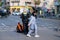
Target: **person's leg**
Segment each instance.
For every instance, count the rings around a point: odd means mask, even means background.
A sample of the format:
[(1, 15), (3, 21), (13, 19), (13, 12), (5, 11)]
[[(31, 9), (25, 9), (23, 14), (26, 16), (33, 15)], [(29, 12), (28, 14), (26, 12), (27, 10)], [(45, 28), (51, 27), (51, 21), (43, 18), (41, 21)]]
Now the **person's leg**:
[(31, 33), (34, 31), (30, 30), (29, 31), (27, 35), (29, 37), (31, 37)]
[(39, 35), (37, 33), (37, 25), (35, 25), (35, 37), (39, 37)]
[(27, 24), (23, 23), (24, 29), (24, 34), (26, 34), (26, 25)]
[(25, 32), (27, 35), (28, 31), (28, 25), (29, 24), (25, 23)]
[(32, 27), (31, 25), (29, 28), (29, 31), (27, 35), (29, 37), (31, 37), (31, 33), (33, 32)]
[(24, 34), (27, 34), (28, 32), (28, 24), (26, 23), (24, 23)]
[(37, 35), (37, 25), (35, 25), (35, 35)]
[(31, 30), (30, 29), (28, 33), (29, 35), (34, 31)]
[(26, 30), (27, 34), (29, 30), (28, 31), (28, 26), (27, 26)]

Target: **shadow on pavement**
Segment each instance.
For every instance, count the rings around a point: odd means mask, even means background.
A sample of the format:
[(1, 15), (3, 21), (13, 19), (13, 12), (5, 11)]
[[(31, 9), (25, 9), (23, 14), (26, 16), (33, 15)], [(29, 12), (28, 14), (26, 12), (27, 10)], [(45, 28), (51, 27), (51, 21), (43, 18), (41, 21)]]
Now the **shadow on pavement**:
[(55, 37), (59, 37), (60, 39), (60, 35), (54, 35)]

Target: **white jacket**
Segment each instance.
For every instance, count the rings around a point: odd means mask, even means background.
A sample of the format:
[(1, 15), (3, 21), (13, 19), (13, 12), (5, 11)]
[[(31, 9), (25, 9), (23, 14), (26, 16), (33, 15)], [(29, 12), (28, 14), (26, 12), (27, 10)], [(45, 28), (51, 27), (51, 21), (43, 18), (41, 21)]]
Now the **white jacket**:
[(38, 26), (36, 24), (36, 19), (33, 15), (32, 17), (31, 15), (29, 23), (27, 24), (30, 25), (30, 28), (33, 29)]

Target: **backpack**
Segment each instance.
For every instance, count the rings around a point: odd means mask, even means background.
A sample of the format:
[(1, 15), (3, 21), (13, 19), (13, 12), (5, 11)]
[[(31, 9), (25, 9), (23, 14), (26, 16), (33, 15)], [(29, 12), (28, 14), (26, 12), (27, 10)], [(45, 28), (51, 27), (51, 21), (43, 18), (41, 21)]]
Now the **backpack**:
[(16, 28), (17, 32), (22, 33), (24, 30), (24, 28), (20, 23), (19, 21)]

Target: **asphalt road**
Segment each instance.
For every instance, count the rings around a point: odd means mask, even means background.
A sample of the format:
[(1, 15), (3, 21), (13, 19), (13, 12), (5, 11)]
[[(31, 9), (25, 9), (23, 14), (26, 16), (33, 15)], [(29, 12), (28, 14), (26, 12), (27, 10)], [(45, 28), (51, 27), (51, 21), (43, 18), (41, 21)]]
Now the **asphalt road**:
[(35, 36), (30, 37), (32, 38), (26, 37), (27, 36), (21, 33), (17, 33), (16, 30), (16, 26), (19, 21), (22, 25), (22, 23), (21, 18), (19, 16), (15, 16), (11, 15), (7, 17), (0, 18), (0, 40), (60, 40), (60, 31), (58, 32), (52, 30), (50, 29), (56, 28), (60, 28), (60, 20), (52, 19), (38, 18), (37, 18), (38, 32), (38, 34), (41, 36), (38, 38), (33, 37)]
[[(20, 16), (15, 16), (11, 15), (7, 17), (0, 18), (0, 30), (4, 30), (5, 31), (9, 30), (10, 32), (9, 28), (10, 29), (14, 30), (16, 27), (18, 22), (20, 22), (22, 25), (22, 22)], [(60, 28), (60, 20), (52, 19), (39, 18), (37, 18), (37, 23), (38, 27), (42, 27), (53, 28)]]

